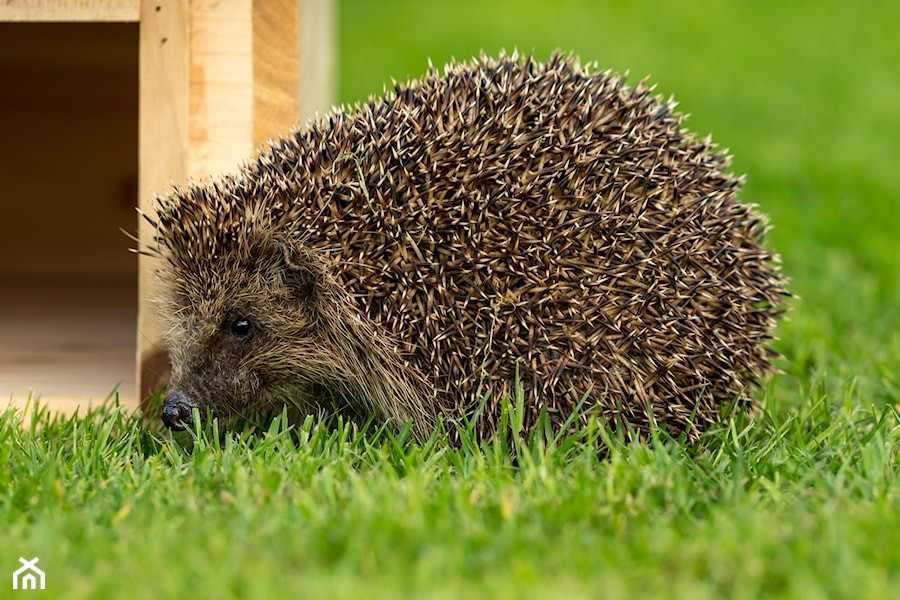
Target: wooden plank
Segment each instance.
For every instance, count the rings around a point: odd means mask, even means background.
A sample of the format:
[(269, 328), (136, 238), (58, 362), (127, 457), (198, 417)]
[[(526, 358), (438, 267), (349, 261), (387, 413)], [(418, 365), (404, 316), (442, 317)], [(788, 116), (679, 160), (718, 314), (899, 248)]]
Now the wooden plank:
[(0, 312), (8, 318), (3, 339), (9, 343), (0, 344), (0, 409), (3, 401), (11, 399), (19, 406), (33, 394), (43, 401), (54, 398), (54, 408), (64, 408), (63, 399), (73, 408), (80, 402), (101, 403), (116, 387), (123, 401), (132, 406), (136, 403), (133, 361), (128, 350), (136, 343), (134, 331), (136, 284), (132, 273), (88, 275), (71, 271), (50, 277), (38, 275), (3, 276)]
[(95, 21), (112, 22), (135, 22), (139, 20), (141, 0), (3, 0), (0, 4), (0, 22), (91, 22)]
[(252, 0), (195, 0), (191, 5), (190, 72), (190, 127), (188, 153), (189, 175), (194, 178), (203, 178), (234, 170), (240, 161), (249, 157), (254, 149), (253, 137)]
[(294, 124), (298, 117), (299, 58), (298, 53), (298, 22), (299, 14), (297, 0), (254, 1), (252, 18), (253, 32), (252, 64), (253, 70), (253, 145), (258, 147), (267, 141), (287, 132), (287, 128)]
[[(139, 204), (141, 211), (153, 215), (154, 193), (165, 193), (173, 182), (182, 183), (188, 178), (189, 34), (188, 5), (180, 0), (144, 0), (141, 4), (140, 52), (139, 147)], [(137, 354), (138, 360), (138, 389), (141, 400), (158, 387), (167, 377), (167, 356), (161, 341), (161, 328), (156, 317), (152, 299), (160, 295), (152, 270), (154, 266), (152, 259), (140, 255), (138, 291), (139, 296)], [(139, 237), (144, 245), (152, 244), (153, 230), (142, 218), (139, 223)]]
[(302, 125), (318, 113), (321, 114), (328, 110), (334, 101), (335, 39), (335, 12), (336, 0), (299, 0), (299, 89), (298, 112), (299, 121)]

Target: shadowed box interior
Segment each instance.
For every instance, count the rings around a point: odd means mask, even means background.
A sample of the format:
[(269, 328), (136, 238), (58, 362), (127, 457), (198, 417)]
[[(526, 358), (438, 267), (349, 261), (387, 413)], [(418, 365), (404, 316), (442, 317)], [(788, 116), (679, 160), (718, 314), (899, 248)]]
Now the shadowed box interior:
[(64, 412), (87, 400), (99, 402), (117, 390), (124, 403), (135, 402), (137, 259), (129, 250), (134, 244), (122, 231), (136, 231), (138, 152), (138, 24), (132, 23), (0, 23), (0, 228), (0, 306), (7, 325), (0, 329), (0, 394), (20, 406), (32, 394)]

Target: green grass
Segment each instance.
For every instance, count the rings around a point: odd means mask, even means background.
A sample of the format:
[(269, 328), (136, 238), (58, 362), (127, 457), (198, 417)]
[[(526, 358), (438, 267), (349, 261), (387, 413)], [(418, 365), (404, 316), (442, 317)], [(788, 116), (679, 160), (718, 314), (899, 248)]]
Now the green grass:
[[(597, 428), (552, 444), (520, 441), (514, 465), (502, 447), (450, 449), (437, 438), (415, 445), (378, 431), (306, 425), (293, 437), (277, 425), (267, 432), (218, 435), (211, 430), (177, 438), (110, 408), (74, 419), (30, 418), (8, 411), (0, 418), (0, 576), (14, 571), (18, 557), (39, 556), (48, 576), (47, 598), (281, 597), (808, 598), (884, 598), (900, 596), (900, 417), (900, 175), (900, 44), (894, 42), (900, 7), (896, 2), (604, 2), (340, 0), (340, 99), (352, 103), (380, 91), (386, 81), (422, 74), (427, 64), (515, 47), (542, 57), (558, 46), (639, 80), (649, 74), (662, 93), (676, 95), (692, 129), (732, 149), (735, 171), (749, 175), (742, 197), (772, 216), (771, 244), (780, 254), (799, 299), (778, 331), (782, 370), (759, 396), (764, 409), (756, 419), (738, 419), (690, 444), (657, 434), (645, 443), (628, 445)], [(2, 583), (0, 597), (21, 597)]]
[(256, 434), (218, 434), (211, 426), (177, 440), (111, 408), (67, 421), (39, 414), (24, 422), (15, 412), (0, 416), (1, 458), (10, 465), (0, 476), (4, 555), (39, 556), (58, 597), (120, 597), (126, 587), (130, 598), (179, 597), (191, 589), (201, 597), (441, 597), (567, 597), (802, 598), (887, 598), (900, 586), (898, 478), (894, 471), (900, 434), (897, 410), (864, 408), (847, 401), (833, 407), (818, 388), (800, 411), (785, 412), (772, 405), (755, 421), (737, 420), (688, 447), (658, 432), (644, 444), (625, 444), (600, 427), (552, 443), (538, 436), (516, 442), (517, 464), (501, 444), (453, 449), (437, 434), (425, 444), (408, 443), (384, 431), (363, 430), (337, 423), (303, 425), (294, 436), (279, 422)]

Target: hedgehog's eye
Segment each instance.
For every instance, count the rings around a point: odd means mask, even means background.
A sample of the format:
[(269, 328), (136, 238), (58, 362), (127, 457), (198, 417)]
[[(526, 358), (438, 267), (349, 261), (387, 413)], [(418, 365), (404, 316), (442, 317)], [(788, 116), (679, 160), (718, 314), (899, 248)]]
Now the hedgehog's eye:
[(243, 340), (249, 338), (252, 334), (254, 330), (254, 326), (251, 321), (244, 317), (237, 317), (231, 324), (230, 329), (233, 337)]

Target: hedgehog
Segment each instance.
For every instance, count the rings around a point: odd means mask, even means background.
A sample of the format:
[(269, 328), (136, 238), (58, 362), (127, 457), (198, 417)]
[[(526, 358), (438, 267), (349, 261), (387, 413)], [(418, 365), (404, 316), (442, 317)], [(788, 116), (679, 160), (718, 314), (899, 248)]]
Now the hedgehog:
[(231, 174), (178, 187), (156, 201), (151, 249), (165, 294), (160, 307), (172, 369), (160, 416), (175, 431), (193, 425), (192, 410), (226, 422), (286, 410), (292, 421), (326, 413), (410, 429), (423, 438), (441, 421), (451, 430), (464, 424), (481, 437), (494, 436), (511, 401), (521, 407), (521, 426), (532, 429), (544, 418), (554, 427), (573, 427), (597, 417), (641, 433), (655, 423), (670, 431), (698, 435), (735, 410), (753, 407), (753, 391), (773, 368), (770, 339), (786, 293), (777, 255), (763, 248), (767, 219), (735, 196), (744, 180), (726, 173), (731, 157), (683, 128), (684, 116), (643, 82), (631, 88), (622, 77), (557, 52), (544, 61), (516, 55), (482, 56), (435, 70), (351, 108), (339, 108), (275, 141)]

